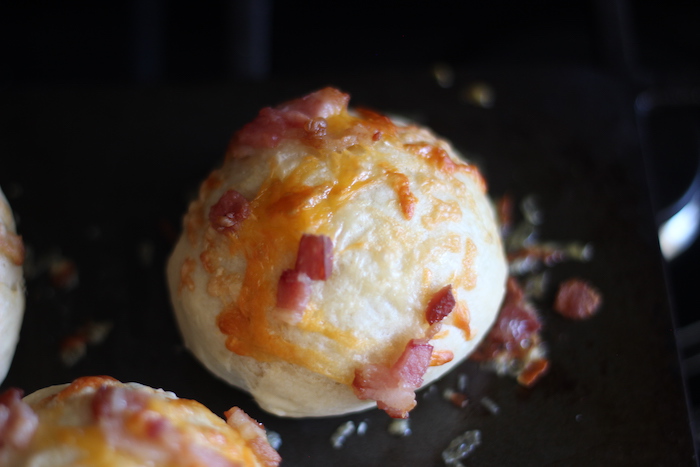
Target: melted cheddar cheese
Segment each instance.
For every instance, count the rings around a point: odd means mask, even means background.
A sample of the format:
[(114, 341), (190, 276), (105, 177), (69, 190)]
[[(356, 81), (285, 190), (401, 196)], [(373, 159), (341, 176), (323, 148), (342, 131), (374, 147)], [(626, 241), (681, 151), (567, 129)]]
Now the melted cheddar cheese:
[[(300, 138), (283, 141), (273, 149), (263, 149), (245, 159), (230, 158), (202, 184), (199, 199), (192, 204), (185, 220), (186, 235), (193, 248), (202, 245), (199, 258), (189, 257), (181, 267), (181, 289), (191, 289), (191, 261), (198, 260), (209, 275), (207, 291), (224, 305), (217, 319), (217, 327), (226, 337), (226, 347), (233, 353), (265, 362), (283, 360), (348, 385), (353, 380), (353, 366), (370, 361), (390, 362), (400, 354), (409, 338), (421, 336), (429, 326), (422, 315), (430, 296), (443, 285), (431, 279), (443, 253), (462, 257), (452, 272), (438, 277), (468, 291), (476, 286), (475, 258), (477, 253), (475, 243), (438, 227), (463, 220), (463, 209), (456, 199), (445, 199), (445, 192), (462, 199), (467, 206), (472, 203), (468, 183), (475, 184), (482, 195), (486, 187), (476, 167), (451, 157), (437, 138), (414, 127), (399, 127), (386, 118), (365, 110), (353, 115), (346, 110), (325, 120), (320, 133), (317, 129)], [(355, 310), (329, 311), (335, 298), (332, 292), (349, 266), (345, 258), (354, 255), (364, 261), (368, 255), (380, 262), (396, 261), (396, 265), (383, 265), (381, 271), (397, 267), (420, 268), (414, 294), (408, 300), (396, 300), (398, 312), (406, 315), (396, 332), (366, 334), (353, 328), (338, 314), (353, 314)], [(293, 268), (300, 239), (304, 233), (327, 235), (333, 242), (334, 271), (330, 280), (313, 284), (313, 296), (301, 322), (293, 328), (274, 319), (276, 288), (282, 270)], [(249, 197), (251, 213), (235, 233), (222, 234), (207, 226), (208, 209), (224, 189), (232, 187)], [(254, 184), (249, 179), (233, 184), (225, 180), (235, 171), (247, 171), (254, 165), (262, 175)], [(469, 315), (463, 311), (445, 321), (469, 334)], [(435, 356), (435, 365), (451, 360), (445, 350)], [(363, 232), (354, 223), (378, 224)], [(380, 211), (373, 207), (374, 197), (377, 203), (389, 203)], [(386, 284), (379, 291), (390, 296), (391, 288)], [(354, 293), (366, 293), (360, 281)], [(346, 230), (357, 232), (346, 237)]]
[[(231, 465), (262, 466), (254, 450), (238, 430), (232, 428), (202, 405), (195, 401), (177, 398), (173, 394), (132, 383), (126, 385), (108, 377), (85, 377), (65, 386), (48, 388), (26, 398), (38, 417), (38, 425), (28, 447), (14, 453), (9, 462), (9, 466), (67, 466), (77, 465), (89, 467), (138, 466), (208, 467), (207, 459), (215, 458), (222, 462), (225, 458)], [(116, 386), (139, 392), (147, 398), (146, 405), (134, 413), (127, 413), (118, 425), (98, 423), (92, 406), (96, 391), (102, 386)], [(171, 430), (171, 441), (154, 441), (154, 425), (149, 423), (155, 417), (166, 422)]]

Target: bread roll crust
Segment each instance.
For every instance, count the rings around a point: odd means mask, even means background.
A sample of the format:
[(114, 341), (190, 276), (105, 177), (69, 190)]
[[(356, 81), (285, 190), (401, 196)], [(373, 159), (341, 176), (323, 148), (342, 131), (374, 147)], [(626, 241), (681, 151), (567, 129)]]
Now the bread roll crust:
[(17, 236), (15, 223), (11, 209), (1, 189), (0, 190), (0, 382), (2, 382), (7, 374), (13, 357), (18, 340), (25, 306), (25, 294), (22, 264), (24, 260), (24, 248), (21, 237)]
[[(80, 378), (71, 383), (43, 388), (25, 397), (23, 409), (17, 410), (18, 402), (10, 403), (9, 409), (25, 428), (17, 430), (18, 422), (6, 429), (17, 431), (6, 438), (11, 441), (0, 447), (0, 464), (10, 467), (57, 467), (78, 465), (95, 467), (166, 466), (208, 467), (213, 466), (274, 466), (279, 464), (279, 457), (265, 439), (263, 428), (237, 408), (230, 410), (237, 413), (235, 421), (227, 422), (196, 401), (178, 398), (174, 393), (152, 388), (138, 383), (122, 383), (110, 377), (93, 376)], [(7, 408), (7, 395), (2, 395), (6, 400), (0, 402), (0, 407)]]
[[(278, 415), (296, 417), (337, 415), (373, 407), (374, 401), (359, 400), (352, 386), (358, 368), (375, 364), (389, 366), (398, 359), (409, 341), (430, 335), (434, 361), (423, 378), (425, 385), (443, 375), (470, 353), (494, 321), (504, 290), (506, 263), (484, 181), (476, 167), (463, 160), (447, 141), (416, 125), (402, 125), (368, 110), (348, 111), (348, 96), (329, 88), (273, 109), (267, 109), (234, 137), (223, 165), (210, 174), (185, 216), (183, 232), (168, 263), (168, 281), (174, 310), (187, 347), (217, 376), (251, 393), (262, 408)], [(307, 234), (325, 236), (332, 242), (332, 272), (327, 279), (311, 281), (310, 298), (297, 323), (285, 319), (275, 300), (281, 273), (295, 266), (301, 236)], [(210, 221), (211, 208), (231, 189), (250, 201), (250, 214), (231, 231), (221, 232)], [(426, 319), (426, 307), (434, 294), (450, 283), (457, 303), (434, 336)], [(280, 130), (279, 115), (287, 121)], [(307, 116), (296, 124), (297, 113)]]

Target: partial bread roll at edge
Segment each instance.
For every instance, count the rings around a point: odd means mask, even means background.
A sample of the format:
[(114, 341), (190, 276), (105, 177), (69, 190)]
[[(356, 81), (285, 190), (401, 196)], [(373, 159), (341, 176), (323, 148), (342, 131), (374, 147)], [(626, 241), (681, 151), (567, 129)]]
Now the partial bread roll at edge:
[(277, 466), (280, 461), (279, 455), (268, 443), (263, 427), (236, 407), (226, 412), (226, 422), (197, 401), (178, 398), (175, 394), (136, 383), (122, 383), (106, 375), (80, 378), (71, 383), (41, 389), (21, 399), (21, 390), (12, 388), (0, 395), (0, 411), (9, 415), (6, 423), (0, 420), (0, 431), (3, 443), (0, 447), (0, 465), (11, 467), (66, 467), (79, 465), (89, 467), (132, 467), (148, 465), (155, 467), (192, 467)]
[(1, 189), (0, 190), (0, 383), (3, 381), (9, 369), (17, 344), (25, 306), (25, 295), (22, 264), (24, 260), (24, 248), (21, 237), (17, 235), (12, 211)]
[(378, 406), (394, 417), (405, 417), (416, 404), (414, 391), (440, 377), (469, 355), (495, 321), (504, 292), (507, 266), (494, 214), (480, 170), (460, 157), (450, 144), (423, 127), (401, 124), (367, 109), (348, 110), (349, 95), (329, 87), (275, 108), (267, 108), (234, 136), (223, 164), (208, 176), (184, 218), (184, 230), (167, 265), (171, 301), (186, 345), (205, 366), (220, 378), (251, 393), (262, 408), (280, 416), (302, 417), (338, 415)]

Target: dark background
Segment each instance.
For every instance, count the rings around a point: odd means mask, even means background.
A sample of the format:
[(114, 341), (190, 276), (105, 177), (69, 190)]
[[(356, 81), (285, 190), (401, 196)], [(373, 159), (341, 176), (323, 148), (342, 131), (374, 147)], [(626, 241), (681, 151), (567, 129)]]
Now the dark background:
[(339, 3), (323, 1), (289, 2), (269, 0), (202, 1), (196, 3), (171, 0), (134, 0), (121, 2), (4, 2), (0, 10), (1, 50), (0, 83), (11, 86), (32, 84), (63, 85), (198, 83), (255, 77), (259, 78), (325, 71), (345, 72), (370, 69), (412, 70), (443, 61), (458, 67), (498, 63), (577, 65), (623, 73), (633, 84), (642, 86), (669, 80), (669, 75), (700, 71), (699, 3), (682, 1), (588, 0), (556, 1), (552, 0), (468, 2), (434, 0), (429, 2), (365, 1)]
[[(631, 112), (636, 111), (640, 143), (650, 171), (650, 194), (659, 213), (682, 195), (698, 168), (700, 123), (700, 2), (669, 1), (601, 0), (494, 0), (486, 2), (460, 2), (440, 0), (418, 3), (380, 0), (348, 2), (308, 1), (199, 1), (136, 0), (120, 2), (4, 2), (0, 9), (0, 92), (11, 94), (14, 89), (157, 88), (274, 80), (321, 74), (331, 76), (367, 73), (428, 71), (438, 63), (460, 70), (523, 67), (592, 71), (623, 85)], [(700, 299), (695, 291), (699, 279), (700, 246), (697, 241), (689, 250), (666, 265), (670, 297), (678, 330), (687, 330), (700, 319)], [(688, 370), (688, 386), (694, 403), (700, 402), (700, 370)], [(638, 95), (655, 95), (653, 113), (640, 109)], [(681, 358), (689, 362), (699, 352), (692, 345), (681, 349)]]

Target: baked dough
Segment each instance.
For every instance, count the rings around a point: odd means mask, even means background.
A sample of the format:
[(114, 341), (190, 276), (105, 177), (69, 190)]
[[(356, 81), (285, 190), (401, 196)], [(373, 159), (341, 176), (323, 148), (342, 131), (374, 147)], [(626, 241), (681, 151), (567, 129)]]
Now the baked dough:
[[(222, 166), (208, 176), (184, 217), (183, 232), (169, 260), (167, 271), (171, 299), (186, 346), (214, 374), (251, 394), (263, 409), (281, 416), (299, 417), (339, 415), (379, 405), (393, 416), (404, 417), (415, 401), (392, 411), (390, 403), (365, 391), (382, 371), (392, 382), (381, 382), (382, 387), (393, 384), (413, 391), (434, 381), (465, 358), (487, 332), (496, 317), (504, 293), (506, 262), (486, 185), (477, 168), (460, 157), (451, 145), (425, 128), (397, 122), (367, 109), (348, 110), (349, 96), (331, 87), (266, 110), (234, 135)], [(434, 325), (427, 318), (434, 300), (448, 286), (453, 301), (447, 315)], [(318, 250), (327, 251), (319, 266), (328, 277), (297, 277), (306, 256), (319, 255)], [(413, 358), (427, 349), (430, 367), (411, 377)], [(313, 248), (303, 246), (306, 237), (319, 240)]]
[(21, 238), (16, 233), (14, 220), (11, 209), (1, 189), (0, 190), (0, 384), (4, 379), (10, 366), (18, 340), (25, 306), (25, 295), (22, 265), (24, 258), (24, 248)]
[(6, 423), (0, 422), (3, 443), (0, 447), (0, 465), (11, 467), (63, 467), (74, 466), (97, 467), (176, 466), (190, 467), (277, 466), (280, 460), (279, 456), (266, 440), (264, 429), (237, 407), (227, 412), (227, 422), (196, 401), (178, 398), (172, 393), (135, 383), (124, 384), (112, 378), (100, 376), (79, 378), (70, 384), (47, 387), (20, 399), (16, 389), (11, 389), (0, 396), (0, 411), (9, 415)]

